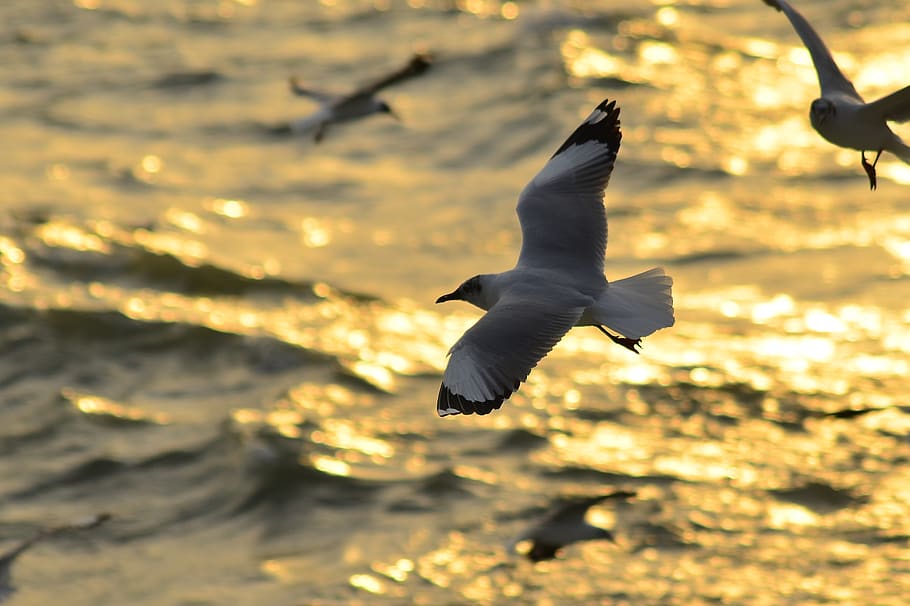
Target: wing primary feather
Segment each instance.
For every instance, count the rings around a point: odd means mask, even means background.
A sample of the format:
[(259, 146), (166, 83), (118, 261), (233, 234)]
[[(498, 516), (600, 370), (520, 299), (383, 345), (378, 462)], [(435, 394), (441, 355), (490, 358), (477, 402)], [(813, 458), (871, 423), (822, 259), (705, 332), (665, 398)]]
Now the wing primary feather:
[(619, 116), (620, 110), (613, 101), (605, 99), (593, 111), (588, 117), (566, 140), (557, 150), (550, 159), (558, 155), (574, 145), (579, 145), (592, 140), (606, 144), (613, 152), (614, 157), (620, 146), (621, 134)]

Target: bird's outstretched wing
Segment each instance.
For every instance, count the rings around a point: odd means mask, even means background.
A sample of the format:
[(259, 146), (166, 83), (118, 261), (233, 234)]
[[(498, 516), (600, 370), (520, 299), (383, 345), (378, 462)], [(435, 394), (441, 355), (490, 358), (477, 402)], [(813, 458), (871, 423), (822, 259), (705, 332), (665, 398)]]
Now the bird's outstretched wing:
[(522, 245), (517, 266), (545, 268), (577, 272), (579, 268), (590, 268), (591, 272), (602, 276), (607, 237), (607, 224), (603, 198), (621, 142), (619, 110), (614, 101), (604, 100), (568, 138), (520, 194), (517, 211), (522, 231)]
[(822, 96), (826, 97), (833, 93), (842, 93), (853, 97), (862, 103), (862, 99), (850, 80), (843, 74), (835, 62), (830, 52), (818, 34), (803, 16), (785, 0), (763, 0), (766, 4), (782, 12), (786, 15), (810, 54), (817, 73)]
[(583, 520), (589, 508), (608, 499), (623, 499), (635, 497), (637, 493), (629, 491), (616, 491), (607, 494), (590, 497), (573, 498), (560, 504), (548, 515), (546, 519), (551, 522), (579, 522)]
[(351, 95), (373, 95), (382, 89), (397, 83), (424, 73), (432, 65), (432, 56), (426, 53), (415, 53), (406, 65), (361, 87)]
[(3, 602), (15, 592), (15, 588), (12, 583), (11, 574), (12, 565), (19, 556), (39, 541), (72, 531), (78, 531), (92, 529), (102, 524), (112, 517), (107, 513), (101, 513), (75, 523), (43, 529), (35, 533), (31, 537), (24, 540), (6, 552), (0, 554), (0, 602)]
[(592, 300), (579, 294), (554, 292), (549, 289), (522, 287), (505, 293), (491, 309), (454, 344), (450, 351), (450, 357), (438, 395), (437, 411), (440, 416), (459, 414), (487, 414), (496, 409), (518, 388), (537, 364), (575, 324)]
[(859, 111), (871, 111), (878, 117), (887, 121), (902, 122), (910, 121), (910, 86), (906, 87), (868, 104)]
[(321, 91), (310, 88), (305, 85), (296, 77), (291, 77), (288, 82), (290, 90), (296, 95), (310, 98), (321, 103), (329, 103), (336, 99), (338, 95), (324, 91)]

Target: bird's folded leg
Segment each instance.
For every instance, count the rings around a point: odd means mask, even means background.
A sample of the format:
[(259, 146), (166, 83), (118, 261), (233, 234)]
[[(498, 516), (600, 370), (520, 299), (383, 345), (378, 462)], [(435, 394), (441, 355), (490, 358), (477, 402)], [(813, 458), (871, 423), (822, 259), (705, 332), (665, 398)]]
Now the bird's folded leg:
[(636, 347), (641, 348), (641, 338), (632, 339), (615, 335), (606, 330), (603, 326), (595, 325), (601, 332), (607, 336), (614, 342), (628, 349), (634, 353), (639, 354), (640, 352)]
[(878, 150), (876, 157), (872, 164), (869, 164), (865, 157), (864, 152), (861, 152), (862, 165), (870, 181), (870, 188), (874, 191), (877, 187), (876, 172), (875, 167), (882, 152), (882, 150)]

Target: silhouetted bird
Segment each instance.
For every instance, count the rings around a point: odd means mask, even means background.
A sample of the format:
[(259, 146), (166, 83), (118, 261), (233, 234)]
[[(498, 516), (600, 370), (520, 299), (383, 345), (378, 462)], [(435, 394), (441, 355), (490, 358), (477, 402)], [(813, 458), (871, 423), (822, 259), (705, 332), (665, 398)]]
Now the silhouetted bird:
[(615, 543), (612, 533), (605, 529), (594, 526), (584, 520), (589, 508), (608, 499), (624, 499), (636, 496), (636, 492), (624, 491), (617, 491), (612, 493), (593, 497), (573, 498), (556, 503), (544, 518), (521, 533), (512, 543), (513, 547), (524, 541), (531, 541), (531, 546), (525, 555), (532, 561), (536, 562), (555, 558), (563, 547), (575, 542), (600, 539), (605, 539)]
[(50, 538), (65, 532), (87, 530), (98, 526), (110, 519), (110, 514), (104, 513), (92, 516), (83, 521), (72, 524), (42, 529), (29, 538), (22, 541), (11, 549), (0, 555), (0, 602), (6, 601), (15, 591), (15, 587), (12, 583), (11, 574), (11, 568), (16, 559), (23, 553), (39, 541)]

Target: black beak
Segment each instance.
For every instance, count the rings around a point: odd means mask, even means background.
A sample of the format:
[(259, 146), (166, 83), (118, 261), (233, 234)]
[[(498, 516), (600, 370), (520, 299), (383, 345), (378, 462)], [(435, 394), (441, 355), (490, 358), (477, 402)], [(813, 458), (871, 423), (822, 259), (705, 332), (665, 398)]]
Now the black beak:
[(436, 300), (436, 304), (442, 303), (448, 301), (456, 300), (460, 300), (459, 291), (457, 290), (450, 293), (442, 295)]

